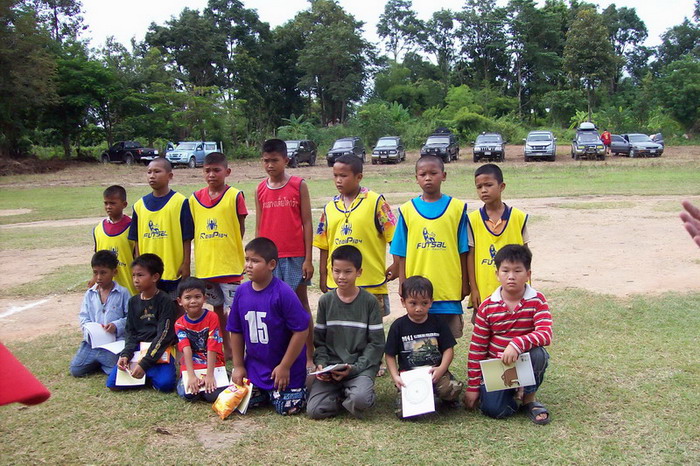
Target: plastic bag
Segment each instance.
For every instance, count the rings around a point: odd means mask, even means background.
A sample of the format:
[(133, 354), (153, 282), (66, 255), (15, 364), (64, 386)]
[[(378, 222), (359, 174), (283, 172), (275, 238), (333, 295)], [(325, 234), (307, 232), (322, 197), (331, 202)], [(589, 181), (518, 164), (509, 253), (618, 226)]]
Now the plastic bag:
[(236, 384), (232, 384), (219, 394), (215, 402), (213, 403), (212, 408), (219, 416), (223, 420), (227, 418), (238, 406), (247, 394), (249, 389), (246, 385), (240, 386)]

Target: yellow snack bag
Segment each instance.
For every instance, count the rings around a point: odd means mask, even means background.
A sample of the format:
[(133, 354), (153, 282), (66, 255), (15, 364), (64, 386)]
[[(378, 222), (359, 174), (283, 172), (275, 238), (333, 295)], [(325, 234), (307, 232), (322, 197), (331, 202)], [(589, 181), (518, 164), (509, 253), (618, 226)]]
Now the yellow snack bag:
[[(222, 391), (213, 404), (212, 408), (219, 416), (223, 420), (227, 418), (238, 406), (247, 394), (249, 389), (246, 385), (241, 386), (233, 384)], [(250, 383), (244, 378), (244, 384)]]

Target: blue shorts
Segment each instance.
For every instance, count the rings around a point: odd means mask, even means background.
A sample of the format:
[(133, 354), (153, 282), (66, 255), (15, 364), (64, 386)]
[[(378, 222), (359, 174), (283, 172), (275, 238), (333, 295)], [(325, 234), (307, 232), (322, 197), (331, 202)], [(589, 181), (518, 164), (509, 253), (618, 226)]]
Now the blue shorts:
[[(152, 387), (161, 392), (171, 392), (176, 388), (177, 380), (174, 358), (168, 363), (162, 364), (156, 364), (145, 371), (146, 381), (151, 383)], [(109, 389), (125, 390), (135, 387), (122, 387), (116, 385), (116, 378), (118, 367), (115, 365), (107, 378), (106, 385)]]
[(267, 390), (256, 387), (254, 387), (250, 397), (249, 407), (260, 407), (271, 403), (278, 414), (284, 415), (299, 414), (306, 408), (307, 391), (305, 387), (297, 388), (288, 388), (284, 391), (272, 390)]
[(286, 257), (278, 259), (276, 267), (273, 272), (273, 275), (288, 284), (294, 291), (301, 285), (310, 286), (311, 284), (310, 280), (304, 280), (303, 275), (302, 266), (306, 257)]

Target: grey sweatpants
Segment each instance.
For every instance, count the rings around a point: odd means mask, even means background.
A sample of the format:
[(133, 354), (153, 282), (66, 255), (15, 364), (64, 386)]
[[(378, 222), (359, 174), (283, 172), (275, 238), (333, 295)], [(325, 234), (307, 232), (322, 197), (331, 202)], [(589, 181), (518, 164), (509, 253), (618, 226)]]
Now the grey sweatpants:
[(320, 419), (334, 416), (339, 413), (341, 406), (348, 410), (353, 416), (360, 416), (362, 412), (372, 407), (375, 402), (374, 379), (368, 376), (359, 376), (349, 379), (344, 379), (339, 382), (324, 382), (315, 378), (309, 392), (307, 404), (307, 415), (313, 419)]

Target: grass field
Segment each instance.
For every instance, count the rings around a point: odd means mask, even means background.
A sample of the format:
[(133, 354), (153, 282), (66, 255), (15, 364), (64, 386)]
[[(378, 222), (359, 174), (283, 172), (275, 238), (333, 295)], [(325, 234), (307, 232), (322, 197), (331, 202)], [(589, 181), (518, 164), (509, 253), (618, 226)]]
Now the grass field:
[[(220, 422), (207, 403), (189, 404), (176, 397), (147, 390), (116, 394), (104, 389), (104, 376), (75, 379), (68, 375), (68, 365), (81, 338), (78, 330), (42, 336), (27, 342), (12, 342), (7, 346), (53, 391), (50, 401), (32, 408), (15, 405), (0, 407), (0, 464), (175, 464), (244, 462), (254, 464), (449, 464), (700, 464), (700, 358), (698, 352), (700, 321), (700, 292), (639, 295), (622, 298), (576, 290), (542, 290), (550, 300), (554, 321), (554, 343), (550, 348), (551, 362), (538, 398), (549, 407), (553, 421), (546, 427), (535, 426), (523, 415), (499, 422), (460, 408), (416, 421), (398, 421), (393, 414), (394, 389), (389, 378), (377, 379), (378, 405), (363, 421), (346, 416), (324, 421), (312, 421), (302, 416), (286, 418), (262, 408)], [(506, 165), (507, 197), (578, 197), (590, 195), (619, 195), (616, 201), (582, 198), (563, 206), (573, 213), (630, 206), (624, 196), (700, 195), (699, 161), (691, 159), (676, 163), (637, 159), (626, 164)], [(99, 196), (108, 182), (100, 179), (69, 185), (55, 175), (47, 181), (39, 175), (0, 179), (0, 210), (27, 208), (33, 212), (0, 217), (0, 254), (24, 254), (63, 246), (91, 248), (90, 225), (69, 225), (66, 229), (6, 227), (10, 223), (103, 216)], [(37, 281), (2, 289), (0, 298), (43, 297), (68, 291), (85, 278), (89, 267), (66, 265)], [(417, 192), (411, 163), (369, 171), (363, 183), (386, 194), (396, 206)], [(473, 164), (449, 164), (445, 192), (474, 201)], [(319, 208), (335, 190), (326, 170), (313, 169), (308, 176), (313, 208)], [(108, 166), (122, 179), (135, 183), (128, 188), (131, 202), (148, 191), (142, 170)], [(458, 344), (453, 371), (461, 380), (465, 377), (467, 338)], [(187, 172), (178, 170), (173, 188), (187, 193), (202, 186), (200, 182), (177, 183)], [(235, 184), (250, 196), (259, 180), (250, 178)], [(678, 203), (667, 202), (656, 207), (667, 212), (678, 211)], [(73, 319), (78, 309), (64, 309)], [(255, 220), (250, 216), (248, 237)]]

